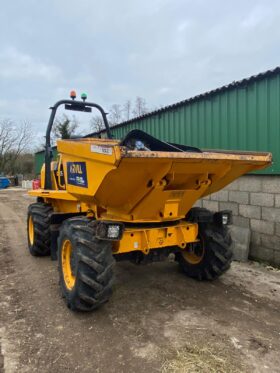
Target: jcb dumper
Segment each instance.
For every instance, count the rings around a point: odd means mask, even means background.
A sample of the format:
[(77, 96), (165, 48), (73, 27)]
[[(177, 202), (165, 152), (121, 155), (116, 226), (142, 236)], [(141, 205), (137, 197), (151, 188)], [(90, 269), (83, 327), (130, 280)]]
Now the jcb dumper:
[[(76, 101), (74, 92), (71, 100), (61, 100), (53, 106), (46, 134), (46, 144), (45, 163), (41, 172), (41, 189), (28, 192), (38, 200), (29, 206), (27, 219), (28, 243), (30, 253), (35, 256), (51, 255), (53, 259), (58, 258), (61, 290), (68, 306), (74, 310), (90, 311), (97, 308), (109, 299), (112, 291), (114, 261), (127, 260), (137, 263), (146, 263), (163, 259), (172, 253), (184, 273), (199, 280), (212, 280), (223, 274), (230, 266), (232, 257), (231, 240), (227, 226), (232, 220), (230, 211), (211, 212), (205, 209), (193, 207), (197, 200), (221, 189), (243, 174), (266, 167), (271, 164), (271, 154), (250, 152), (204, 151), (197, 148), (164, 142), (138, 130), (133, 130), (122, 140), (112, 139), (104, 110), (97, 104), (86, 102), (86, 97), (82, 96), (83, 101)], [(57, 141), (58, 157), (57, 161), (51, 160), (50, 135), (57, 108), (62, 105), (69, 110), (90, 112), (94, 108), (101, 112), (107, 132), (107, 139), (88, 137)]]

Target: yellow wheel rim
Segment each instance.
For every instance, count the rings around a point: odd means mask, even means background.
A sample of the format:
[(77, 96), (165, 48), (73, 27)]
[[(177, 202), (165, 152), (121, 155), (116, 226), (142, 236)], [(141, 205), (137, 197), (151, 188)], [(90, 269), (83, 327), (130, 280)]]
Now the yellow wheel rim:
[(193, 265), (199, 264), (203, 259), (204, 258), (205, 250), (202, 240), (200, 241), (187, 246), (186, 249), (182, 251), (183, 258), (189, 263)]
[(33, 216), (29, 216), (28, 223), (28, 229), (29, 241), (32, 246), (34, 243), (34, 235), (35, 237), (34, 225), (32, 217)]
[(63, 242), (61, 254), (62, 268), (63, 276), (66, 287), (70, 290), (74, 287), (76, 279), (75, 275), (73, 273), (71, 262), (73, 251), (71, 241), (67, 239), (63, 241)]

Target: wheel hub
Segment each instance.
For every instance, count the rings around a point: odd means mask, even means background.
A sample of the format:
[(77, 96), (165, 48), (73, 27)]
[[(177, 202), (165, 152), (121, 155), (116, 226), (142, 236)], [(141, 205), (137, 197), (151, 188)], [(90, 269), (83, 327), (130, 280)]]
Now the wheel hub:
[(187, 246), (185, 250), (183, 250), (182, 254), (185, 260), (191, 264), (198, 264), (202, 261), (205, 252), (204, 247), (202, 240), (200, 240), (200, 241), (189, 244)]
[(73, 250), (70, 240), (66, 239), (63, 243), (61, 254), (62, 268), (64, 281), (67, 288), (70, 290), (74, 287), (76, 280), (75, 272), (76, 264), (75, 256)]
[(31, 215), (30, 214), (28, 221), (28, 230), (29, 240), (31, 247), (34, 243), (34, 235), (35, 237), (34, 225), (33, 220)]

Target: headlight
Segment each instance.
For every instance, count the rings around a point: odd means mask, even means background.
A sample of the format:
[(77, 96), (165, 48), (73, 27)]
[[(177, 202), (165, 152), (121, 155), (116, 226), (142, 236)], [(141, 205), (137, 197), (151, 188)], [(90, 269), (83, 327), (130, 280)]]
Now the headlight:
[(227, 225), (229, 220), (229, 218), (228, 214), (223, 214), (222, 217), (222, 223), (223, 225)]
[(229, 210), (223, 210), (225, 211), (216, 212), (214, 215), (214, 222), (217, 224), (224, 225), (228, 225), (232, 224), (232, 212)]
[(108, 238), (114, 239), (112, 238), (118, 238), (120, 233), (120, 226), (118, 225), (109, 225), (108, 227), (107, 234)]
[(105, 221), (99, 221), (98, 223), (97, 221), (96, 233), (96, 237), (100, 239), (107, 240), (121, 240), (124, 229), (124, 225), (122, 223), (118, 223)]

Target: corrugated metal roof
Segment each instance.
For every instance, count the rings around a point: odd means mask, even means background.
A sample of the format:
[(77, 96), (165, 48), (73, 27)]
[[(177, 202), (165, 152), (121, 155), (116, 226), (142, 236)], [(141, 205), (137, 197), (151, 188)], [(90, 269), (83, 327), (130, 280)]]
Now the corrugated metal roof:
[[(210, 91), (195, 96), (178, 102), (150, 112), (138, 117), (135, 117), (129, 120), (120, 123), (110, 128), (116, 128), (124, 126), (131, 123), (134, 123), (148, 117), (178, 108), (187, 104), (193, 103), (194, 101), (198, 101), (212, 96), (228, 90), (239, 88), (245, 88), (247, 85), (274, 75), (280, 74), (280, 68), (279, 66), (271, 70), (266, 71), (238, 81), (234, 81), (231, 83)], [(100, 130), (102, 131), (94, 132), (86, 136), (93, 136), (105, 132), (105, 129)]]
[[(45, 149), (41, 149), (43, 150), (36, 151), (34, 154), (45, 154)], [(56, 150), (57, 148), (57, 146), (52, 146), (52, 150)]]

